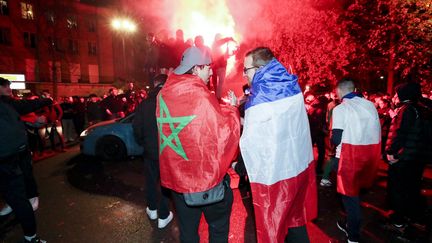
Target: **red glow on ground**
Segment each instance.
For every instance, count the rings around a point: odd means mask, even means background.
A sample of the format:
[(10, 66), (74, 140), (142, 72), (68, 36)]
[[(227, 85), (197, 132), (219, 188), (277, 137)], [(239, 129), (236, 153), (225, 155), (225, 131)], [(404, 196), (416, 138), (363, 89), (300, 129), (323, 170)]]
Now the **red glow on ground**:
[[(230, 220), (230, 224), (229, 243), (250, 242), (252, 237), (254, 240), (255, 238), (254, 234), (250, 235), (251, 234), (245, 232), (246, 228), (250, 229), (250, 224), (254, 225), (254, 220), (253, 215), (248, 215), (253, 212), (248, 212), (243, 201), (244, 200), (246, 201), (246, 205), (250, 205), (251, 198), (243, 195), (243, 199), (239, 189), (233, 189), (234, 199)], [(326, 235), (319, 227), (314, 224), (310, 222), (307, 225), (308, 234), (311, 242), (334, 242), (332, 238)], [(208, 243), (208, 226), (205, 220), (204, 216), (202, 216), (199, 229), (200, 241), (202, 243)]]

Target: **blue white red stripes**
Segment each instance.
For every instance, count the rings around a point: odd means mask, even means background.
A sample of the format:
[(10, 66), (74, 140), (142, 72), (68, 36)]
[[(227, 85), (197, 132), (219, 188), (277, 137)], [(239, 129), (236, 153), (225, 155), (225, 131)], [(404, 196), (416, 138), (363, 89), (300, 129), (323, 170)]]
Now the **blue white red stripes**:
[(317, 214), (317, 199), (312, 147), (308, 121), (302, 93), (297, 81), (297, 76), (289, 74), (286, 70), (275, 58), (265, 66), (258, 69), (252, 81), (251, 95), (246, 105), (244, 128), (240, 142), (240, 147), (251, 184), (253, 202), (254, 206), (257, 230), (257, 242), (283, 242), (289, 228), (305, 225), (307, 220), (315, 218)]

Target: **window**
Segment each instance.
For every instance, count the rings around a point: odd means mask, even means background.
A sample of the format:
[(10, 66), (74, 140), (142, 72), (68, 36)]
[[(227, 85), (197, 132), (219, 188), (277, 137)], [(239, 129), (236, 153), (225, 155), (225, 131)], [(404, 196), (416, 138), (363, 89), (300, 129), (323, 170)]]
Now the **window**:
[(69, 66), (70, 79), (72, 83), (78, 83), (81, 78), (81, 73), (80, 64), (76, 63), (70, 63)]
[(25, 79), (28, 81), (35, 81), (36, 67), (36, 63), (37, 63), (35, 59), (25, 59)]
[(10, 28), (0, 28), (0, 44), (3, 45), (11, 45), (11, 32)]
[(0, 0), (0, 15), (9, 15), (8, 2), (7, 0)]
[(54, 78), (57, 82), (61, 82), (61, 76), (62, 78), (61, 71), (61, 63), (57, 61), (58, 62), (54, 62), (54, 66), (52, 61), (48, 61), (49, 73), (49, 78), (52, 83)]
[(99, 68), (97, 64), (90, 64), (88, 65), (89, 75), (89, 82), (92, 83), (99, 83)]
[(54, 13), (50, 11), (47, 11), (45, 14), (47, 23), (53, 25), (55, 23), (56, 19), (56, 17)]
[(90, 32), (94, 32), (92, 33), (96, 32), (96, 22), (93, 20), (89, 20), (88, 25), (88, 31)]
[(62, 51), (62, 44), (61, 39), (58, 38), (48, 37), (48, 48), (52, 50), (61, 51)]
[(88, 42), (88, 54), (91, 55), (95, 55), (93, 56), (97, 55), (97, 51), (96, 44), (95, 42)]
[(72, 29), (77, 29), (77, 21), (76, 17), (72, 16), (68, 17), (66, 21), (67, 21), (67, 28)]
[(23, 19), (33, 20), (34, 19), (33, 8), (32, 4), (21, 2), (21, 14)]
[(69, 52), (73, 54), (78, 54), (79, 52), (79, 45), (77, 40), (73, 40), (69, 39), (69, 43), (68, 48)]
[(57, 38), (54, 39), (55, 49), (57, 51), (62, 51), (62, 43), (61, 39)]
[(54, 50), (55, 46), (54, 39), (52, 37), (48, 37), (47, 41), (48, 49), (52, 50), (53, 48)]
[(24, 33), (24, 45), (27, 47), (32, 48), (36, 48), (36, 37), (35, 33), (25, 32)]

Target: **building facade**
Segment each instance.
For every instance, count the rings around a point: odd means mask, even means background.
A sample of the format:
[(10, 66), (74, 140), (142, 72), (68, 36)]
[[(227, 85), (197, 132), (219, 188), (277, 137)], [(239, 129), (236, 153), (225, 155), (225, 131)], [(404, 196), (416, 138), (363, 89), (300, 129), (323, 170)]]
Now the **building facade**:
[(110, 19), (112, 15), (108, 9), (84, 4), (74, 0), (0, 0), (0, 74), (25, 74), (26, 87), (36, 94), (42, 90), (50, 90), (55, 96), (86, 95), (93, 93), (102, 94), (112, 85), (116, 78), (114, 63), (113, 32), (110, 27)]

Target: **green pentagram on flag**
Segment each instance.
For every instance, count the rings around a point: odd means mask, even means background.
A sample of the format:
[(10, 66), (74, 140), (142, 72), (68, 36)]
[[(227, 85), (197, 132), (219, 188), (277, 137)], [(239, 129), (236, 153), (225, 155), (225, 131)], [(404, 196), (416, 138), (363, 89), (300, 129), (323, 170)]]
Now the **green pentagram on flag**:
[[(172, 149), (179, 155), (186, 160), (188, 159), (184, 150), (181, 142), (178, 135), (182, 129), (192, 121), (196, 116), (196, 115), (177, 117), (171, 117), (167, 106), (161, 95), (159, 95), (159, 116), (157, 119), (158, 126), (160, 138), (160, 145), (159, 149), (160, 155), (167, 145)], [(163, 125), (168, 123), (171, 131), (171, 133), (169, 136), (165, 136), (163, 132)], [(179, 124), (176, 127), (175, 124)]]

